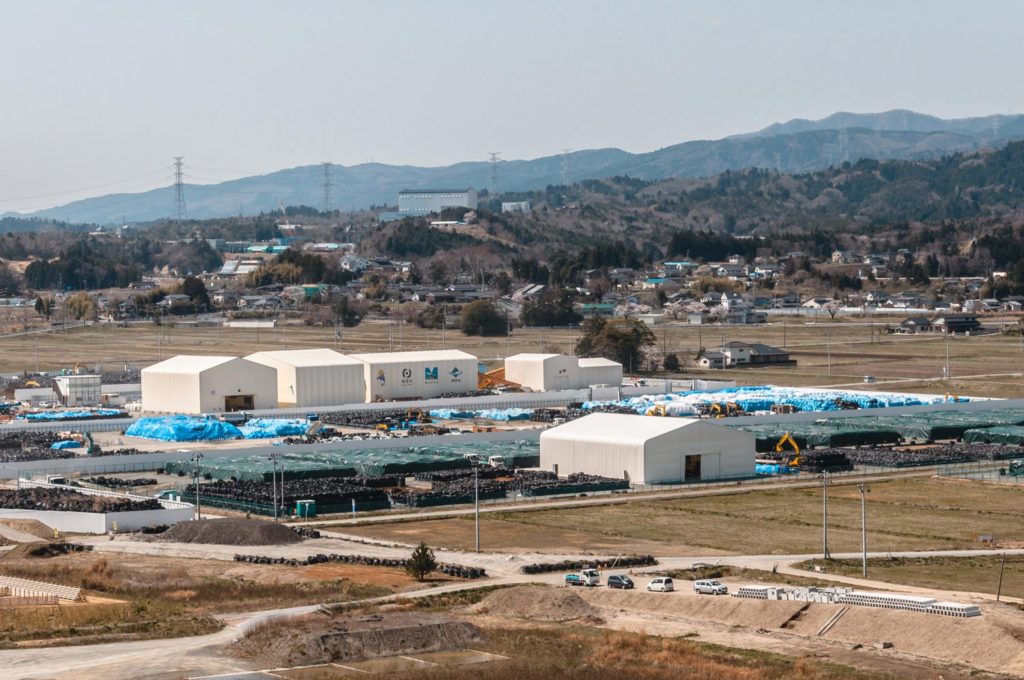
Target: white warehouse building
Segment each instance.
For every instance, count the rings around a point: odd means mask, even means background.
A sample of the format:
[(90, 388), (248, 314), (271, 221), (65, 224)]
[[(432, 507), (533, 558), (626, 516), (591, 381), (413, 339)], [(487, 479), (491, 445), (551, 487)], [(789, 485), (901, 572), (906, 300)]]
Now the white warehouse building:
[(274, 368), (242, 358), (227, 356), (201, 356), (179, 355), (145, 368), (141, 371), (142, 411), (190, 414), (275, 408), (277, 404), (277, 373)]
[(248, 355), (246, 359), (275, 369), (277, 384), (277, 406), (283, 408), (341, 405), (364, 402), (366, 394), (363, 362), (326, 348), (276, 351), (263, 351)]
[(753, 477), (755, 473), (754, 435), (703, 420), (603, 413), (595, 413), (544, 431), (540, 438), (540, 464), (543, 469), (556, 469), (560, 477), (576, 472), (627, 479), (634, 484), (662, 484), (706, 480)]
[(536, 391), (583, 389), (595, 385), (606, 385), (617, 387), (622, 383), (622, 365), (617, 362), (601, 358), (580, 358), (557, 354), (524, 353), (506, 357), (505, 362), (505, 379)]
[(426, 399), (449, 393), (470, 393), (478, 388), (478, 361), (476, 357), (460, 350), (421, 351), (356, 354), (350, 355), (364, 364), (365, 399), (369, 402), (403, 399)]
[(399, 192), (399, 216), (404, 217), (424, 216), (433, 213), (439, 213), (446, 208), (461, 207), (475, 210), (478, 204), (477, 191), (471, 187), (467, 189), (427, 189), (403, 190)]

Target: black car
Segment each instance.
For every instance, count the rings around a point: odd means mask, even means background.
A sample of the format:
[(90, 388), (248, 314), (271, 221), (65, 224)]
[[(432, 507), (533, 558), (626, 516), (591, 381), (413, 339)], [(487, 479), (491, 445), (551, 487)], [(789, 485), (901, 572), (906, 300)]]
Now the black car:
[(609, 588), (628, 589), (633, 589), (635, 586), (634, 582), (627, 576), (623, 575), (612, 575), (607, 578), (607, 585)]

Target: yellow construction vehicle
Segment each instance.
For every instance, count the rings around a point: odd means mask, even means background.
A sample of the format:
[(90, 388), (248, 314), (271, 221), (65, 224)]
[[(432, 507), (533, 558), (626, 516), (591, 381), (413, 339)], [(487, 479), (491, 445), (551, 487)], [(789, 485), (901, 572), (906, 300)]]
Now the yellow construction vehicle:
[(709, 410), (709, 415), (713, 418), (723, 418), (727, 417), (745, 415), (744, 409), (738, 404), (734, 402), (716, 403), (712, 404)]
[(959, 403), (961, 401), (959, 396), (946, 391), (944, 399), (945, 402)]
[(646, 415), (650, 416), (654, 416), (667, 417), (667, 410), (664, 404), (656, 404), (646, 411)]
[(421, 424), (432, 423), (432, 419), (427, 412), (417, 409), (410, 408), (407, 411), (406, 417), (408, 421), (414, 421)]
[(800, 448), (798, 444), (792, 436), (790, 432), (785, 432), (775, 445), (775, 449), (776, 453), (783, 453), (787, 444), (791, 447), (792, 453), (785, 459), (779, 461), (779, 464), (785, 465), (791, 467), (796, 467), (800, 465)]

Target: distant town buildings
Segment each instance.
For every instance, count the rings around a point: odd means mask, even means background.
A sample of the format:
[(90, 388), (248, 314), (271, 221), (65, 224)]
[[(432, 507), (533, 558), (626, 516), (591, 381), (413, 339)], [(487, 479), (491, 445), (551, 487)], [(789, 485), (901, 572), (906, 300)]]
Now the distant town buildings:
[(406, 217), (424, 216), (433, 213), (439, 213), (447, 208), (461, 208), (476, 209), (478, 204), (477, 193), (475, 189), (470, 188), (461, 190), (453, 189), (428, 189), (404, 190), (399, 193), (399, 216)]

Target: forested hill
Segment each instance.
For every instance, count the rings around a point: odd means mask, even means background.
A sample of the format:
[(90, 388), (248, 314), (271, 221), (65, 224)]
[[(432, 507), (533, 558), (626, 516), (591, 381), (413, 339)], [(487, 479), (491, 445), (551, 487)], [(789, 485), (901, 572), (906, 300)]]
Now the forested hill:
[[(818, 121), (794, 120), (751, 133), (714, 140), (690, 141), (643, 153), (631, 153), (618, 149), (593, 149), (526, 160), (511, 160), (498, 162), (498, 185), (501, 192), (531, 191), (570, 182), (624, 175), (649, 181), (703, 177), (750, 168), (764, 168), (791, 173), (809, 172), (863, 158), (925, 160), (956, 152), (969, 152), (1024, 138), (1024, 116), (995, 116), (945, 120), (905, 110), (873, 114), (838, 113)], [(287, 205), (321, 206), (324, 174), (320, 165), (308, 165), (216, 184), (186, 185), (185, 194), (189, 217), (203, 219), (273, 211), (281, 201)], [(491, 164), (469, 161), (442, 167), (420, 167), (374, 163), (333, 167), (333, 205), (343, 211), (364, 209), (374, 205), (394, 205), (401, 189), (464, 187), (483, 189), (490, 185)], [(86, 199), (32, 214), (38, 217), (85, 223), (143, 222), (170, 217), (176, 205), (172, 186), (135, 194), (116, 194)]]

